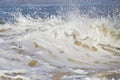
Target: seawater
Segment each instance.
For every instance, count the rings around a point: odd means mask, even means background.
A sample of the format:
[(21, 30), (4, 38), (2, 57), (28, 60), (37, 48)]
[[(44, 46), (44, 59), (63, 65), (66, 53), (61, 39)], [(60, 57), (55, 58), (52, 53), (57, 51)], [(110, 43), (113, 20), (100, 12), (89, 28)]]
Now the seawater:
[(81, 1), (77, 3), (71, 2), (64, 4), (30, 4), (32, 3), (24, 4), (17, 4), (11, 5), (9, 1), (6, 3), (1, 2), (0, 9), (0, 80), (119, 80), (120, 78), (120, 22), (119, 24), (120, 18), (120, 8), (119, 4), (117, 0), (113, 1), (112, 0), (108, 1), (109, 0), (101, 1), (94, 0), (92, 1)]

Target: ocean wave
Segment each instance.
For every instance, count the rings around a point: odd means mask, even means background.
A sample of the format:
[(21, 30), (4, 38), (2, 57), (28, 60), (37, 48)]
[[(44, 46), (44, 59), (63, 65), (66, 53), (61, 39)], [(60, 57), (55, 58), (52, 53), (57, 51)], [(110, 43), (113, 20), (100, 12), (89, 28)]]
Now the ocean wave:
[[(82, 74), (82, 77), (87, 77), (83, 75), (86, 74), (86, 75), (92, 71), (96, 71), (111, 70), (118, 70), (120, 67), (120, 30), (119, 16), (109, 17), (96, 17), (90, 18), (90, 16), (88, 15), (82, 15), (77, 12), (69, 12), (64, 16), (60, 15), (56, 16), (52, 16), (45, 18), (33, 18), (29, 15), (25, 16), (20, 13), (14, 16), (15, 21), (13, 22), (9, 22), (2, 24), (0, 24), (0, 56), (0, 68), (3, 70), (8, 70), (8, 72), (1, 71), (2, 76), (3, 75), (0, 79), (4, 79), (5, 74), (6, 75), (8, 79), (10, 75), (10, 79), (13, 75), (18, 75), (25, 76), (21, 79), (30, 80), (30, 78), (38, 80), (37, 79), (37, 78), (43, 80), (50, 77), (50, 73), (56, 71), (54, 70), (58, 70), (55, 75), (62, 75), (57, 78), (53, 75), (52, 79), (55, 80), (59, 79), (65, 75), (69, 77), (68, 75), (74, 74), (72, 73), (80, 74)], [(9, 70), (15, 70), (13, 69), (19, 70), (23, 70), (23, 72), (12, 72)], [(64, 72), (64, 69), (66, 69), (71, 72), (70, 74), (68, 72)], [(13, 79), (18, 80), (20, 76), (16, 77), (13, 77)], [(75, 71), (76, 69), (80, 70), (79, 72)], [(83, 79), (89, 80), (89, 78), (85, 78)], [(59, 71), (62, 69), (63, 71)], [(25, 68), (25, 73), (24, 71)], [(49, 76), (46, 75), (48, 74)], [(73, 79), (72, 77), (71, 80)]]

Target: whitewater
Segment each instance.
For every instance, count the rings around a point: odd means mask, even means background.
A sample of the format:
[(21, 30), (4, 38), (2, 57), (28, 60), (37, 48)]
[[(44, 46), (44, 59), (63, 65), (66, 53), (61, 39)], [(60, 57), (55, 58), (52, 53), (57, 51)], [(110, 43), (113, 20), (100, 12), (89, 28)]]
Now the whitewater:
[(64, 16), (60, 14), (61, 15), (52, 15), (46, 18), (42, 18), (40, 17), (34, 18), (29, 15), (24, 15), (20, 12), (14, 13), (11, 14), (14, 15), (14, 20), (10, 22), (6, 22), (2, 24), (0, 24), (0, 80), (120, 80), (120, 21), (120, 15), (106, 16), (107, 17), (102, 16), (92, 17), (92, 19), (89, 15), (85, 14), (81, 14), (80, 12), (68, 11)]

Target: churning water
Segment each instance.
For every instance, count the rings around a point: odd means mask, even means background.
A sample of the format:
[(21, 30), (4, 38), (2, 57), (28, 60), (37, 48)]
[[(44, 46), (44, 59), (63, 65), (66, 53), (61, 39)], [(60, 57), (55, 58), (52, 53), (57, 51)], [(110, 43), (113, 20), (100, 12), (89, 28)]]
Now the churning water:
[(62, 2), (65, 4), (34, 4), (28, 3), (20, 4), (16, 3), (15, 2), (13, 6), (9, 1), (4, 3), (1, 0), (0, 5), (0, 80), (120, 80), (120, 22), (120, 8), (119, 1), (107, 0), (102, 1), (92, 0), (86, 0), (84, 1), (80, 1), (76, 3), (74, 1)]

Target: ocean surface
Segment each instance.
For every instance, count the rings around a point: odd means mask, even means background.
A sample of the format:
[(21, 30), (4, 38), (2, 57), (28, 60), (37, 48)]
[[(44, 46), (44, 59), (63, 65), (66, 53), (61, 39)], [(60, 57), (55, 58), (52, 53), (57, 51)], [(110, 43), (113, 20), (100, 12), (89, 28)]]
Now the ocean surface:
[(120, 80), (120, 0), (58, 0), (60, 1), (54, 0), (49, 1), (45, 0), (0, 0), (0, 80)]

